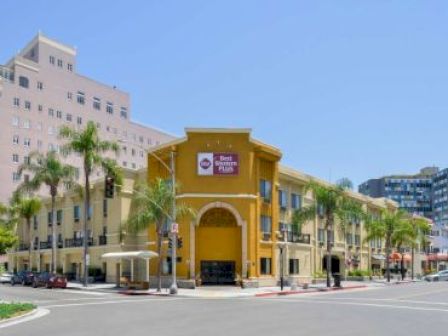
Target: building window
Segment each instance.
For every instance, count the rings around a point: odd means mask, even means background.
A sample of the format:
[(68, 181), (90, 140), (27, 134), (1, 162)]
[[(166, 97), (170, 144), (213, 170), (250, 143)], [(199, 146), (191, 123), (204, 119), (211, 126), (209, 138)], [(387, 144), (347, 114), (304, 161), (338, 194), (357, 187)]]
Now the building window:
[(77, 93), (77, 102), (82, 105), (86, 104), (85, 103), (85, 94), (83, 92), (79, 91)]
[(28, 129), (32, 126), (31, 125), (30, 120), (26, 119), (23, 121), (23, 128)]
[(291, 208), (297, 210), (295, 209), (300, 209), (302, 204), (301, 195), (293, 193), (291, 195)]
[(113, 114), (113, 103), (109, 102), (107, 102), (106, 107), (106, 112), (110, 114)]
[(79, 205), (75, 205), (74, 208), (74, 220), (75, 222), (79, 222), (80, 220), (80, 207)]
[(48, 114), (50, 117), (54, 117), (54, 110), (51, 108), (48, 109)]
[(355, 236), (355, 246), (360, 246), (361, 244), (360, 236), (361, 235), (357, 234)]
[(131, 151), (131, 155), (134, 156), (135, 156), (136, 152), (134, 148), (132, 148)]
[(13, 116), (12, 121), (12, 125), (17, 127), (18, 125), (19, 127), (19, 121), (20, 121), (19, 117), (15, 116)]
[(347, 233), (346, 236), (346, 241), (347, 245), (353, 245), (353, 235), (351, 233)]
[(66, 114), (66, 121), (68, 122), (72, 122), (72, 115), (70, 114)]
[(17, 154), (13, 154), (12, 156), (12, 160), (14, 163), (18, 163), (19, 161), (19, 155)]
[(123, 163), (123, 167), (127, 167), (127, 162), (125, 161), (123, 161), (122, 165)]
[(38, 218), (35, 214), (33, 217), (33, 226), (34, 230), (37, 230), (38, 228)]
[(13, 143), (14, 145), (18, 145), (19, 143), (19, 135), (14, 135), (13, 138)]
[(25, 107), (25, 109), (30, 110), (31, 110), (31, 102), (29, 101), (25, 101), (25, 105), (24, 103)]
[(100, 110), (101, 108), (101, 102), (99, 98), (94, 97), (93, 100), (93, 108), (97, 110)]
[(72, 92), (67, 92), (67, 99), (72, 100), (73, 96), (72, 98)]
[(27, 77), (23, 76), (19, 76), (19, 86), (23, 87), (24, 88), (29, 88), (29, 79)]
[(49, 126), (48, 129), (48, 133), (49, 135), (53, 135), (54, 133), (54, 127), (53, 126)]
[(29, 165), (31, 162), (31, 161), (29, 156), (24, 156), (24, 164), (25, 164)]
[(55, 64), (55, 57), (53, 56), (49, 56), (49, 63), (53, 65)]
[(283, 190), (279, 190), (278, 194), (279, 200), (279, 204), (280, 208), (284, 210), (285, 208), (286, 210), (288, 202), (287, 197), (287, 192)]
[(260, 220), (260, 229), (262, 236), (262, 240), (267, 241), (268, 241), (271, 239), (272, 231), (272, 226), (271, 217), (269, 217), (271, 216), (261, 215)]
[(31, 145), (31, 139), (29, 138), (24, 138), (24, 146), (26, 147), (30, 147)]
[(67, 63), (67, 70), (71, 72), (73, 71), (73, 65), (71, 63)]
[(108, 203), (107, 199), (103, 199), (103, 217), (107, 217), (108, 215)]
[(321, 228), (319, 228), (318, 231), (318, 241), (321, 243), (325, 242), (325, 230)]
[(13, 99), (13, 104), (15, 107), (19, 107), (20, 105), (20, 99), (16, 97)]
[(21, 175), (17, 172), (13, 172), (13, 178), (12, 176), (13, 182), (17, 182), (21, 180)]
[(44, 143), (40, 140), (37, 140), (37, 146), (40, 150), (42, 148), (43, 144)]
[(270, 275), (271, 273), (271, 258), (260, 258), (260, 273), (263, 275)]
[(61, 225), (62, 224), (63, 214), (62, 210), (57, 210), (56, 215), (56, 219), (57, 225)]
[(260, 182), (260, 195), (265, 203), (269, 203), (271, 202), (271, 198), (272, 190), (271, 182), (263, 179), (261, 179)]
[(56, 117), (59, 119), (62, 119), (62, 111), (59, 111), (59, 109), (56, 113)]
[(43, 107), (40, 103), (38, 106), (38, 111), (41, 112), (43, 111)]
[(78, 125), (82, 125), (82, 118), (81, 117), (77, 117), (77, 123)]
[(127, 119), (128, 115), (127, 110), (127, 108), (123, 107), (121, 107), (120, 111), (120, 115), (122, 118)]
[(289, 259), (289, 274), (291, 275), (295, 275), (299, 274), (299, 259)]
[(57, 62), (58, 67), (63, 67), (63, 61), (60, 59), (58, 59)]
[(50, 210), (50, 212), (48, 212), (47, 217), (47, 222), (48, 226), (52, 226), (53, 222), (53, 214)]
[(39, 90), (43, 90), (43, 83), (39, 81), (37, 83), (37, 89)]

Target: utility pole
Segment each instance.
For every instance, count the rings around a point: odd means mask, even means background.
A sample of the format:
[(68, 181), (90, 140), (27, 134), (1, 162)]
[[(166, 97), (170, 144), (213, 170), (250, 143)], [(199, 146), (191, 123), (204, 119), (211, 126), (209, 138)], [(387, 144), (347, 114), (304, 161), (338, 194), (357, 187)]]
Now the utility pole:
[(171, 225), (172, 239), (172, 253), (171, 257), (172, 271), (172, 283), (170, 289), (170, 294), (177, 294), (178, 292), (177, 281), (176, 277), (177, 255), (177, 241), (178, 227), (176, 221), (176, 196), (175, 183), (176, 185), (175, 176), (175, 155), (174, 151), (171, 151), (171, 165), (170, 169), (172, 186), (172, 221)]

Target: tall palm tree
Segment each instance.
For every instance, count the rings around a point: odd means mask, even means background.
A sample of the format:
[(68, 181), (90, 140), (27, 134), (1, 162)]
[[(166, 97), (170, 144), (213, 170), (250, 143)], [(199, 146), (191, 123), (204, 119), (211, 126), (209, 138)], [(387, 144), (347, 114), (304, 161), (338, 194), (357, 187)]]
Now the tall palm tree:
[(31, 270), (32, 266), (31, 263), (31, 259), (32, 245), (33, 241), (31, 233), (31, 221), (34, 216), (38, 214), (42, 206), (42, 203), (40, 199), (36, 197), (32, 197), (26, 198), (19, 197), (15, 202), (14, 206), (16, 207), (18, 215), (20, 218), (25, 220), (29, 237), (29, 261), (30, 265), (29, 266)]
[(415, 251), (416, 247), (426, 246), (431, 227), (427, 219), (413, 215), (410, 220), (412, 228), (411, 254), (411, 275), (412, 281), (414, 278), (414, 273)]
[(158, 265), (157, 272), (157, 291), (161, 292), (162, 254), (162, 246), (164, 235), (167, 229), (164, 224), (187, 215), (195, 217), (195, 211), (191, 208), (183, 204), (176, 204), (176, 214), (177, 218), (171, 218), (173, 207), (173, 192), (171, 182), (157, 178), (151, 185), (141, 184), (136, 187), (133, 194), (133, 205), (134, 209), (126, 224), (130, 233), (137, 233), (148, 229), (154, 224), (157, 240)]
[(400, 272), (403, 281), (404, 279), (404, 259), (405, 253), (404, 248), (413, 245), (413, 229), (410, 220), (406, 216), (400, 223), (396, 228), (392, 236), (392, 247), (393, 245), (401, 256), (400, 263)]
[(345, 181), (344, 185), (335, 185), (337, 186), (319, 184), (314, 181), (309, 182), (305, 188), (305, 192), (309, 190), (313, 193), (315, 203), (301, 208), (295, 211), (292, 217), (292, 224), (296, 226), (299, 232), (303, 224), (307, 223), (309, 220), (313, 220), (317, 215), (323, 219), (327, 237), (326, 271), (327, 281), (327, 287), (331, 287), (331, 282), (330, 277), (332, 272), (331, 267), (332, 239), (329, 238), (334, 236), (333, 234), (336, 224), (341, 231), (345, 231), (346, 224), (353, 218), (357, 216), (361, 217), (363, 214), (361, 206), (357, 203), (349, 198), (345, 186), (349, 184)]
[(67, 143), (63, 146), (63, 150), (69, 153), (74, 152), (82, 156), (84, 177), (84, 216), (83, 239), (83, 284), (87, 287), (88, 273), (87, 261), (88, 249), (88, 229), (87, 229), (90, 207), (90, 177), (95, 170), (100, 169), (108, 176), (113, 177), (116, 185), (120, 186), (122, 183), (122, 177), (120, 169), (114, 160), (105, 156), (108, 153), (117, 154), (119, 150), (118, 144), (114, 142), (101, 140), (98, 133), (97, 127), (93, 121), (89, 121), (83, 130), (77, 130), (64, 125), (59, 132), (61, 137), (67, 139)]
[(18, 170), (19, 174), (25, 171), (31, 172), (32, 176), (29, 180), (21, 184), (18, 189), (20, 191), (34, 191), (39, 190), (45, 184), (49, 189), (51, 200), (52, 235), (52, 253), (51, 272), (56, 272), (57, 264), (57, 253), (56, 230), (55, 200), (61, 183), (65, 183), (67, 185), (72, 185), (75, 177), (76, 170), (73, 166), (62, 163), (54, 150), (44, 154), (36, 152), (31, 153), (29, 161), (21, 165)]
[(386, 255), (386, 273), (387, 281), (390, 282), (390, 256), (394, 245), (394, 241), (399, 241), (396, 236), (398, 231), (403, 227), (406, 220), (407, 213), (401, 210), (395, 211), (385, 210), (381, 212), (380, 216), (376, 217), (371, 216), (367, 217), (366, 226), (367, 234), (364, 241), (370, 241), (376, 239), (384, 239), (385, 243)]

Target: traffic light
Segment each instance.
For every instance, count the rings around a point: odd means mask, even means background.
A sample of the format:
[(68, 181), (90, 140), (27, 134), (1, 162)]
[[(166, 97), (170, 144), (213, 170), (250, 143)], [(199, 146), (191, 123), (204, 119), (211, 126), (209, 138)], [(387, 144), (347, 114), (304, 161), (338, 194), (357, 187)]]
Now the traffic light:
[(168, 240), (168, 247), (171, 248), (172, 248), (172, 244), (173, 246), (172, 242), (172, 238), (170, 237)]
[(177, 246), (178, 248), (182, 248), (183, 246), (183, 241), (182, 237), (178, 237), (177, 242)]
[(105, 181), (105, 198), (113, 198), (114, 196), (114, 178), (109, 176), (106, 176)]

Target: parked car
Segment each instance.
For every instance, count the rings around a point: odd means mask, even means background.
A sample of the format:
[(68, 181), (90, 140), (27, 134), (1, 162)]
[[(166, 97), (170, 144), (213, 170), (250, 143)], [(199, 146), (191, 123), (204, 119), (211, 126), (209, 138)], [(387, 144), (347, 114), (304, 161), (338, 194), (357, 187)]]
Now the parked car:
[(428, 281), (448, 281), (448, 270), (444, 270), (436, 273), (425, 276), (425, 280)]
[(13, 287), (15, 284), (30, 285), (33, 283), (34, 277), (35, 277), (37, 273), (29, 271), (20, 271), (12, 276), (10, 282)]
[(67, 280), (65, 276), (59, 275), (55, 275), (48, 272), (44, 272), (34, 278), (33, 285), (34, 288), (40, 287), (53, 288), (66, 288), (67, 286)]
[(0, 283), (10, 283), (11, 281), (11, 279), (13, 275), (11, 272), (5, 272), (0, 274)]

